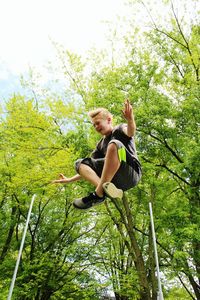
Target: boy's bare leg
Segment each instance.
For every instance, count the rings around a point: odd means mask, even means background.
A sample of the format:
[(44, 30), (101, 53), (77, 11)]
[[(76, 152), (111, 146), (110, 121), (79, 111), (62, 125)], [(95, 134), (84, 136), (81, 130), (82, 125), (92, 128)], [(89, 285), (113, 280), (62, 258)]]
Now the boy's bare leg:
[(110, 182), (119, 168), (120, 166), (120, 162), (118, 156), (117, 148), (115, 144), (114, 143), (110, 143), (108, 147), (103, 169), (102, 173), (101, 178), (95, 173), (95, 171), (88, 166), (84, 164), (80, 164), (79, 170), (79, 174), (86, 180), (96, 187), (96, 191), (97, 195), (101, 197), (104, 194), (102, 185), (106, 182)]
[[(118, 153), (117, 146), (113, 143), (108, 145), (107, 153), (105, 159), (102, 174), (100, 179), (95, 171), (88, 166), (84, 164), (80, 164), (79, 169), (79, 175), (92, 184), (96, 186), (95, 193), (91, 193), (86, 197), (75, 199), (73, 202), (74, 207), (80, 209), (87, 209), (93, 206), (93, 205), (101, 203), (105, 200), (105, 196), (103, 188), (103, 184), (107, 182), (110, 182), (120, 166), (120, 162), (118, 157)], [(122, 190), (117, 189), (114, 185), (114, 189), (110, 183), (104, 187), (106, 195), (112, 198), (121, 198), (123, 194)]]
[(102, 185), (106, 182), (110, 182), (119, 168), (120, 166), (120, 162), (118, 157), (118, 153), (117, 146), (114, 144), (116, 143), (110, 143), (108, 147), (106, 155), (103, 169), (101, 177), (99, 181), (95, 181), (98, 183), (96, 188), (96, 192), (98, 196), (103, 196), (103, 194), (104, 194)]
[(81, 176), (82, 177), (96, 187), (99, 185), (100, 181), (100, 177), (98, 177), (98, 176), (93, 169), (91, 169), (88, 165), (82, 164), (80, 164), (79, 171), (79, 173)]

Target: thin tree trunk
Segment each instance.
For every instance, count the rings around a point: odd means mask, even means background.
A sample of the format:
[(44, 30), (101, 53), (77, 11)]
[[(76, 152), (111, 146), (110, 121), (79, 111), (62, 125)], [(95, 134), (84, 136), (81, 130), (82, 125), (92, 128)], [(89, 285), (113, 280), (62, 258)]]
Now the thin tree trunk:
[(10, 226), (6, 240), (1, 253), (0, 258), (0, 263), (2, 263), (6, 255), (10, 245), (12, 238), (15, 226), (14, 218), (15, 218), (17, 210), (17, 207), (15, 206), (13, 206), (11, 212), (11, 217)]
[(141, 300), (151, 300), (149, 285), (145, 266), (143, 258), (142, 253), (138, 245), (135, 235), (132, 214), (128, 201), (125, 195), (123, 197), (123, 206), (124, 204), (126, 214), (127, 222), (125, 225), (127, 228), (128, 233), (130, 240), (135, 256), (135, 264), (138, 275), (140, 286), (140, 294)]

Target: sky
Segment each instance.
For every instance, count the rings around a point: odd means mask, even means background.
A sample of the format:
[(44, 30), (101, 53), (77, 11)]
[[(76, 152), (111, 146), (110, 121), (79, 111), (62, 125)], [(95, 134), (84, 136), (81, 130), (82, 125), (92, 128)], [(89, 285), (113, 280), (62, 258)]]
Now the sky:
[[(40, 69), (49, 61), (54, 61), (56, 54), (56, 50), (51, 41), (53, 41), (62, 45), (67, 49), (77, 53), (83, 55), (94, 46), (99, 49), (105, 47), (107, 41), (108, 25), (105, 21), (117, 24), (119, 15), (122, 20), (123, 16), (129, 17), (130, 13), (130, 7), (126, 5), (127, 0), (0, 0), (0, 98), (0, 102), (7, 98), (15, 92), (21, 92), (20, 81), (20, 76), (28, 72), (29, 67)], [(142, 27), (147, 18), (144, 8), (137, 11), (132, 12), (131, 17), (135, 21)], [(166, 15), (166, 11), (159, 7), (161, 0), (150, 0), (151, 5), (155, 5), (155, 10), (161, 17)], [(182, 0), (174, 0), (175, 6), (180, 14), (183, 7)], [(186, 10), (190, 12), (190, 3)]]
[(53, 60), (55, 56), (55, 49), (51, 41), (52, 40), (62, 45), (68, 49), (84, 55), (84, 53), (92, 47), (103, 48), (106, 42), (106, 33), (108, 26), (104, 21), (116, 22), (118, 14), (122, 16), (127, 14), (128, 7), (124, 5), (124, 0), (5, 0), (0, 0), (0, 35), (1, 39), (0, 54), (0, 98), (5, 97), (19, 88), (19, 76), (28, 70), (29, 66), (38, 68), (44, 65), (48, 60)]

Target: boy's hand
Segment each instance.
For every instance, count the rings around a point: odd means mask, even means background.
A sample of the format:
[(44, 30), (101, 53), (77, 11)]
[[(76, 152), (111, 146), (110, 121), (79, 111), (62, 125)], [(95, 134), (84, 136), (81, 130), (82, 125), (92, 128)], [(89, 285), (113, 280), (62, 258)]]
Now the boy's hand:
[(125, 119), (128, 121), (133, 119), (133, 112), (132, 105), (131, 105), (129, 100), (127, 98), (124, 103), (124, 108), (122, 112)]
[(70, 182), (70, 179), (66, 177), (62, 174), (59, 174), (59, 179), (51, 181), (53, 182), (51, 183), (66, 183)]
[(132, 105), (131, 105), (129, 99), (125, 100), (123, 113), (124, 118), (127, 120), (127, 127), (124, 127), (124, 133), (129, 137), (133, 137), (135, 134), (136, 130), (136, 126), (133, 113)]

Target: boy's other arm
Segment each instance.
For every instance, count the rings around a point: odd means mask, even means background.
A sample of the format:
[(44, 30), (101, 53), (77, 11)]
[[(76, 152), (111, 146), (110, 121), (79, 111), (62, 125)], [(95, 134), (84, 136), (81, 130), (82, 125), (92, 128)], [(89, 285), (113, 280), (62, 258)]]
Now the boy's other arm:
[(77, 174), (72, 177), (68, 178), (62, 174), (60, 174), (59, 177), (59, 179), (53, 180), (52, 183), (68, 183), (80, 180), (82, 178), (81, 175)]

